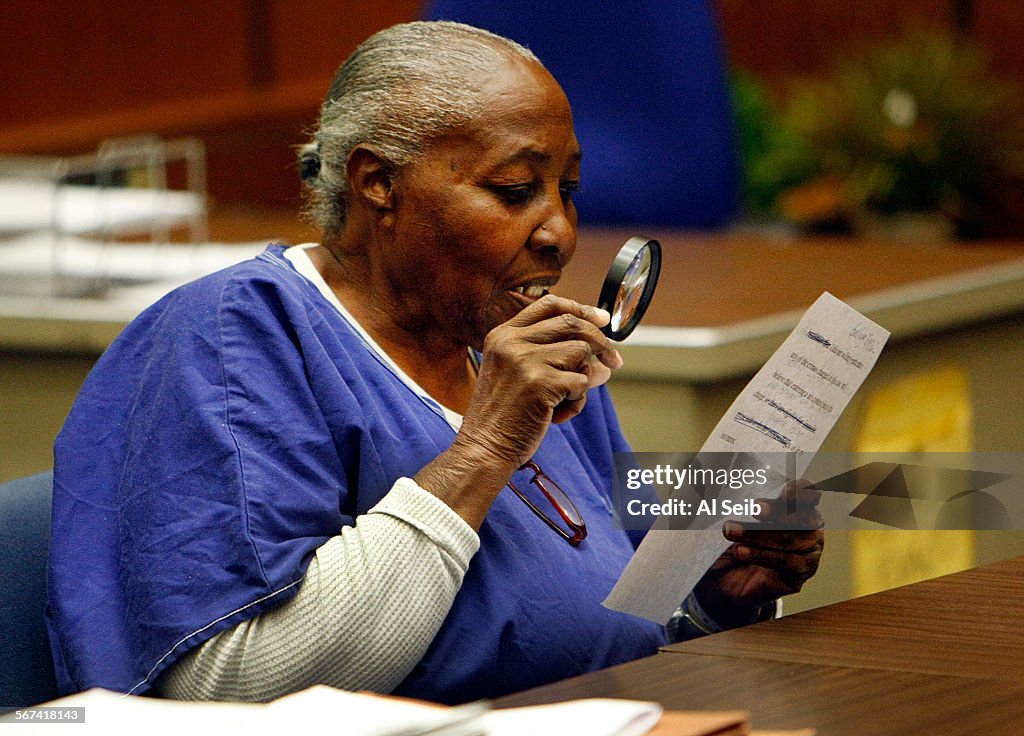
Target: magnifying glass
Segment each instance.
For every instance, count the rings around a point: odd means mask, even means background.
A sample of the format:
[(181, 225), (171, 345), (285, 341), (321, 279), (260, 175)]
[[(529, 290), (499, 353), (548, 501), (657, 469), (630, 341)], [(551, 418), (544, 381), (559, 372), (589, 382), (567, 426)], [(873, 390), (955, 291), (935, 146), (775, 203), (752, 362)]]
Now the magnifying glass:
[(615, 341), (622, 341), (635, 329), (646, 311), (655, 290), (661, 267), (661, 246), (657, 240), (639, 236), (635, 236), (627, 240), (612, 263), (601, 290), (597, 306), (611, 313), (611, 320), (601, 331)]

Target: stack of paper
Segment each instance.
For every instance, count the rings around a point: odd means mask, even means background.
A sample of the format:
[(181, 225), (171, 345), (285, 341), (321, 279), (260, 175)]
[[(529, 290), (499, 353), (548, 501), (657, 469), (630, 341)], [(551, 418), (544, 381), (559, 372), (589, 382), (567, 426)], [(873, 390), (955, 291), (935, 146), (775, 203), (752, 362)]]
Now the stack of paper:
[(152, 281), (190, 276), (206, 273), (258, 254), (267, 246), (267, 240), (244, 243), (211, 243), (103, 242), (68, 236), (60, 237), (48, 232), (39, 232), (0, 241), (0, 273), (49, 274), (56, 264), (64, 275), (82, 277), (104, 277), (115, 280), (134, 281)]
[(6, 204), (0, 211), (0, 232), (19, 232), (50, 229), (65, 233), (102, 232), (130, 227), (183, 222), (202, 215), (205, 210), (204, 197), (197, 192), (150, 188), (108, 187), (70, 185), (57, 187), (51, 182), (20, 179), (0, 179), (0, 200)]
[[(123, 695), (97, 689), (0, 716), (0, 724), (43, 722), (56, 727), (73, 727), (69, 733), (79, 736), (92, 734), (137, 736), (152, 730), (158, 724), (165, 731), (177, 733), (211, 733), (220, 729), (232, 733), (320, 733), (327, 724), (330, 732), (353, 736), (556, 736), (579, 734), (586, 736), (760, 736), (769, 736), (769, 732), (750, 731), (746, 712), (664, 712), (658, 703), (613, 699), (585, 699), (537, 706), (491, 710), (483, 702), (448, 708), (411, 700), (343, 691), (324, 686), (316, 686), (265, 705), (225, 703), (189, 703)], [(814, 730), (771, 732), (773, 736), (813, 736)]]
[(240, 733), (320, 732), (326, 722), (346, 736), (415, 736), (423, 732), (443, 736), (482, 734), (489, 736), (537, 736), (579, 733), (591, 736), (639, 736), (646, 733), (657, 723), (663, 709), (655, 703), (620, 700), (586, 700), (526, 708), (491, 711), (484, 706), (445, 708), (414, 701), (341, 691), (321, 685), (264, 705), (224, 703), (188, 703), (115, 694), (104, 690), (93, 690), (48, 703), (45, 707), (17, 711), (0, 718), (0, 722), (45, 722), (49, 724), (74, 726), (72, 734), (137, 735), (148, 731), (157, 723), (172, 727), (175, 733), (210, 733), (220, 728)]

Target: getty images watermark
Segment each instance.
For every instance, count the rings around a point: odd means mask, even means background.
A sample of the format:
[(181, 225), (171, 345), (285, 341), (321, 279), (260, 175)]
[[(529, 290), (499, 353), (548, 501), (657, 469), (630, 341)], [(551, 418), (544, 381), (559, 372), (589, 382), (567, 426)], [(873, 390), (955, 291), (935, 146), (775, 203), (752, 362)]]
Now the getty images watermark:
[[(613, 500), (619, 520), (626, 529), (646, 530), (656, 519), (660, 529), (707, 529), (731, 519), (759, 523), (779, 529), (799, 530), (822, 521), (830, 529), (917, 529), (1024, 530), (1024, 455), (1017, 453), (818, 453), (810, 463), (789, 453), (616, 453)], [(821, 493), (788, 492), (785, 504), (766, 504), (764, 500), (778, 498), (784, 488), (798, 479), (811, 482)]]
[(766, 494), (769, 490), (770, 466), (753, 468), (747, 467), (716, 468), (704, 467), (697, 463), (689, 462), (682, 466), (662, 462), (651, 467), (625, 467), (625, 487), (628, 492), (637, 492), (647, 488), (669, 489), (673, 494), (665, 498), (629, 498), (625, 503), (626, 516), (640, 518), (652, 515), (690, 517), (724, 517), (756, 516), (762, 512), (762, 504), (753, 498), (729, 498), (728, 493), (694, 494), (691, 490), (698, 488), (716, 487), (726, 491), (761, 489)]

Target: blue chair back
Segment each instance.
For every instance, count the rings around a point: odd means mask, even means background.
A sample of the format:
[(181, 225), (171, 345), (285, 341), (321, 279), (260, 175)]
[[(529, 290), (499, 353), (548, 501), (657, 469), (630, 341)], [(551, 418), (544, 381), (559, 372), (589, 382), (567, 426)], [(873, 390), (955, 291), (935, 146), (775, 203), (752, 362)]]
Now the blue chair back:
[(50, 534), (50, 514), (52, 494), (52, 472), (46, 472), (0, 485), (0, 713), (20, 707), (34, 705), (59, 697), (45, 622), (47, 563)]
[(728, 224), (738, 210), (740, 177), (724, 54), (710, 1), (610, 0), (434, 0), (425, 5), (424, 17), (460, 21), (498, 33), (528, 46), (560, 82), (573, 108), (575, 129), (582, 148), (581, 190), (575, 198), (581, 225), (634, 226), (710, 229)]

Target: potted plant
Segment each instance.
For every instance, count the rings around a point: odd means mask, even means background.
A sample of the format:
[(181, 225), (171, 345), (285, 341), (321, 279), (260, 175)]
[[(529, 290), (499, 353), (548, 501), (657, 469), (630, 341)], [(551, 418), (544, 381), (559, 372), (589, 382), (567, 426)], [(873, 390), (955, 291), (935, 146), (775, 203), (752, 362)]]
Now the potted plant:
[(1024, 180), (1024, 109), (1020, 87), (991, 73), (982, 50), (969, 42), (935, 32), (915, 31), (897, 41), (880, 43), (840, 62), (826, 79), (792, 81), (774, 132), (757, 156), (747, 160), (748, 182), (776, 178), (777, 195), (768, 207), (786, 220), (810, 228), (825, 226), (903, 239), (934, 240), (954, 236), (990, 235), (1007, 217), (1005, 210), (1007, 186), (1020, 197)]

